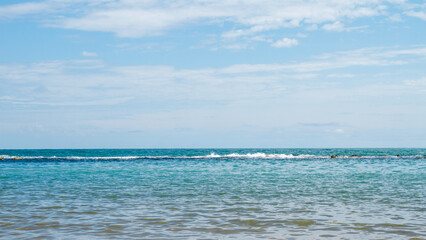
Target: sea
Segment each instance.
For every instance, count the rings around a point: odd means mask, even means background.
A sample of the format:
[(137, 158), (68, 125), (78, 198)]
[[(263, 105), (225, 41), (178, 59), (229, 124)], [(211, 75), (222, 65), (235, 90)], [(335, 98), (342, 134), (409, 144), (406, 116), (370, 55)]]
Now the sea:
[(102, 149), (0, 150), (0, 239), (412, 239), (426, 239), (426, 149), (392, 149)]

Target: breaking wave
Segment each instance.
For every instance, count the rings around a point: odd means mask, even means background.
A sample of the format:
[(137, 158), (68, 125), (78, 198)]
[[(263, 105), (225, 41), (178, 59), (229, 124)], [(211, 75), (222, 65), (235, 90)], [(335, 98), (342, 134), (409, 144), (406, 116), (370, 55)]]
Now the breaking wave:
[(380, 158), (414, 158), (412, 159), (426, 158), (426, 156), (420, 155), (398, 156), (376, 156), (346, 155), (318, 155), (302, 154), (298, 155), (288, 154), (273, 154), (260, 152), (254, 153), (249, 153), (243, 154), (239, 153), (223, 154), (218, 154), (213, 152), (207, 155), (185, 156), (170, 156), (166, 155), (162, 156), (22, 156), (0, 155), (0, 159), (7, 160), (35, 160), (39, 159), (46, 160), (127, 160), (150, 159), (155, 159), (159, 160), (164, 159), (325, 159), (334, 158), (338, 159), (355, 158), (363, 159)]

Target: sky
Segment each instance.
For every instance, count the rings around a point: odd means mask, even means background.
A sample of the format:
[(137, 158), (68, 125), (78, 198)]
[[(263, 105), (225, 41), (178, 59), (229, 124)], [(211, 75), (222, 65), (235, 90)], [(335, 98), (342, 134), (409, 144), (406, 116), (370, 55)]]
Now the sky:
[(360, 147), (426, 147), (426, 1), (401, 0), (175, 0), (1, 0), (0, 5), (0, 148), (222, 148), (257, 147), (285, 148)]

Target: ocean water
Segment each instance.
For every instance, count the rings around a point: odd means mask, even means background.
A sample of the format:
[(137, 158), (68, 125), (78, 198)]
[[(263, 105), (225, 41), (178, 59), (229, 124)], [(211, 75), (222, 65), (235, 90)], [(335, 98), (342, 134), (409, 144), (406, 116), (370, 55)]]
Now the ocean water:
[(99, 150), (0, 150), (0, 195), (0, 239), (262, 239), (426, 239), (426, 149), (120, 149), (103, 149)]

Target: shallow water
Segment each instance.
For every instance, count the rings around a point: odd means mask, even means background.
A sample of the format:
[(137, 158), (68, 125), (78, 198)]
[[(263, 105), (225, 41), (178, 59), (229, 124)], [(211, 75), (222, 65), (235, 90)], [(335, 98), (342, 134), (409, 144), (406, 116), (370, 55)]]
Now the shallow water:
[[(426, 238), (426, 168), (425, 149), (179, 149), (153, 150), (0, 150), (0, 154), (4, 159), (0, 164), (0, 238), (5, 239), (56, 239), (60, 238), (71, 239), (83, 238), (96, 239), (114, 238), (155, 239), (262, 239), (407, 239)], [(339, 155), (332, 159), (331, 154)]]

